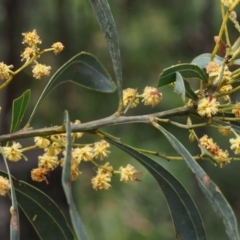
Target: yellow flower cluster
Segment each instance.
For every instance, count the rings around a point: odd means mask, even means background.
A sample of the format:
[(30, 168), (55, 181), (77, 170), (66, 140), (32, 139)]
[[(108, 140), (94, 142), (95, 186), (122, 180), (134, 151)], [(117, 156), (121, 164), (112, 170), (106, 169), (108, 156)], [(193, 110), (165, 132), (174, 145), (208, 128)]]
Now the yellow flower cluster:
[(0, 176), (0, 194), (1, 196), (5, 196), (8, 192), (10, 189), (10, 183), (8, 179), (3, 177), (4, 176)]
[(145, 105), (154, 107), (155, 106), (161, 101), (162, 97), (162, 93), (158, 92), (157, 88), (146, 86), (144, 89), (143, 93), (140, 95), (138, 93), (136, 89), (128, 88), (124, 90), (123, 91), (123, 104), (125, 109), (131, 102), (130, 108), (135, 108), (139, 103), (139, 98), (142, 98), (142, 101), (144, 104)]
[(225, 6), (229, 8), (231, 8), (233, 5), (234, 4), (237, 2), (239, 2), (239, 0), (221, 0), (221, 1), (224, 5)]
[(200, 145), (208, 150), (220, 164), (220, 166), (221, 166), (226, 163), (230, 162), (229, 157), (228, 159), (229, 154), (227, 150), (223, 151), (216, 143), (214, 143), (212, 138), (210, 138), (206, 135), (203, 136), (203, 137), (199, 139), (199, 143)]
[(240, 154), (240, 136), (236, 137), (234, 140), (233, 138), (229, 140), (231, 144), (230, 148), (234, 151), (235, 154)]

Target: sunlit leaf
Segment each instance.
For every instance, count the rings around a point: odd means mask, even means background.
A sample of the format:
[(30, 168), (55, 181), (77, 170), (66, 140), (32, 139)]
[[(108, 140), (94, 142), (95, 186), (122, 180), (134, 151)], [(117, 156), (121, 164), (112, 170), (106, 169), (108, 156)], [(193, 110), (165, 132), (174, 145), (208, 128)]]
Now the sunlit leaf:
[[(177, 239), (202, 240), (206, 239), (203, 224), (199, 213), (193, 201), (186, 190), (176, 178), (159, 164), (155, 161), (145, 155), (122, 143), (115, 141), (112, 139), (106, 138), (109, 142), (126, 152), (137, 160), (151, 173), (158, 183), (162, 190), (164, 194), (168, 204), (174, 224), (175, 230), (175, 236), (177, 236)], [(155, 189), (151, 189), (150, 191), (155, 191)]]
[(236, 218), (233, 211), (231, 207), (218, 187), (210, 178), (206, 173), (193, 158), (189, 152), (186, 149), (174, 136), (159, 125), (153, 125), (159, 130), (160, 130), (174, 148), (184, 159), (191, 170), (194, 174), (201, 189), (204, 194), (209, 201), (212, 207), (219, 217), (220, 216), (223, 220), (223, 224), (224, 222), (226, 232), (230, 240), (239, 240), (238, 226), (237, 225)]
[[(35, 230), (38, 235), (40, 239), (47, 240), (51, 240), (60, 239), (65, 240), (74, 239), (75, 236), (70, 227), (59, 207), (55, 202), (44, 193), (39, 190), (31, 185), (23, 181), (18, 180), (15, 178), (13, 178), (13, 182), (16, 193), (18, 204)], [(0, 174), (7, 177), (6, 173), (0, 170)]]
[(176, 78), (176, 72), (179, 72), (182, 76), (185, 79), (196, 78), (201, 80), (207, 83), (207, 77), (203, 70), (200, 68), (195, 64), (187, 64), (183, 63), (185, 64), (178, 64), (165, 69), (163, 71), (160, 75), (158, 86), (159, 87), (175, 82)]
[(27, 90), (18, 98), (13, 101), (12, 110), (12, 119), (11, 123), (10, 132), (16, 132), (24, 116), (26, 109), (28, 105), (31, 93), (31, 91), (29, 90)]
[(9, 180), (11, 188), (11, 199), (12, 205), (10, 209), (11, 216), (10, 225), (10, 240), (19, 240), (20, 238), (20, 228), (19, 215), (18, 204), (16, 196), (15, 188), (13, 182), (6, 158), (5, 157), (4, 151), (2, 147), (0, 145), (0, 152), (2, 152), (2, 154), (6, 169), (7, 169), (7, 173), (1, 174), (1, 170), (0, 172), (0, 176), (5, 175)]
[(56, 72), (49, 81), (38, 100), (29, 119), (29, 125), (37, 109), (40, 104), (44, 99), (54, 88), (63, 83), (70, 82), (89, 89), (102, 92), (109, 93), (116, 91), (116, 85), (112, 80), (110, 76), (105, 69), (97, 59), (97, 58), (90, 54), (85, 52), (81, 52), (73, 57), (56, 71)]
[[(209, 53), (205, 53), (203, 54), (202, 54), (194, 58), (191, 62), (193, 64), (195, 64), (201, 68), (206, 68), (206, 67), (209, 63), (211, 58), (211, 54)], [(224, 61), (224, 58), (221, 57), (216, 55), (214, 58), (214, 62), (216, 62), (221, 65)]]
[(101, 28), (102, 32), (104, 33), (105, 37), (111, 57), (115, 74), (117, 86), (118, 86), (118, 90), (119, 100), (121, 104), (122, 102), (122, 72), (121, 61), (119, 45), (118, 40), (116, 27), (114, 21), (114, 19), (112, 15), (110, 7), (107, 0), (89, 0), (91, 3), (95, 11), (97, 19)]
[(185, 97), (186, 93), (185, 88), (184, 81), (180, 73), (178, 72), (176, 72), (176, 79), (174, 87), (174, 92), (180, 95), (184, 103), (185, 103)]
[(69, 208), (69, 211), (73, 227), (76, 234), (78, 240), (87, 240), (87, 236), (83, 224), (79, 215), (75, 204), (74, 201), (72, 193), (71, 178), (71, 162), (72, 156), (71, 158), (72, 145), (71, 138), (72, 140), (71, 134), (70, 119), (67, 111), (65, 111), (64, 114), (64, 122), (66, 130), (66, 138), (67, 142), (66, 147), (65, 146), (66, 152), (64, 162), (65, 162), (62, 173), (62, 184), (68, 204)]

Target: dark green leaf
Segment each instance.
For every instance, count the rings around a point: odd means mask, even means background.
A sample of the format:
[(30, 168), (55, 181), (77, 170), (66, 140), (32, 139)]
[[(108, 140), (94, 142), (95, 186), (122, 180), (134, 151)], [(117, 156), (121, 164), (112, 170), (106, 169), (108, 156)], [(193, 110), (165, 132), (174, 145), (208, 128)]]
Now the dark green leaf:
[(67, 110), (64, 113), (64, 120), (66, 131), (66, 135), (67, 143), (65, 149), (66, 147), (66, 153), (64, 161), (65, 162), (62, 173), (62, 184), (65, 194), (69, 206), (69, 210), (72, 223), (75, 232), (78, 240), (86, 240), (87, 236), (82, 222), (79, 215), (73, 199), (71, 181), (71, 158), (72, 160), (71, 153), (72, 149), (70, 120), (69, 117)]
[(190, 86), (190, 85), (186, 80), (182, 80), (184, 81), (185, 90), (186, 92), (186, 96), (191, 99), (198, 100), (198, 97), (195, 93)]
[(195, 78), (199, 79), (207, 83), (207, 77), (203, 70), (200, 68), (195, 64), (189, 64), (183, 63), (185, 64), (178, 64), (165, 69), (163, 71), (160, 75), (158, 86), (158, 87), (162, 86), (175, 82), (176, 78), (176, 72), (178, 72), (181, 74), (184, 79)]
[(20, 238), (20, 230), (19, 213), (18, 206), (15, 189), (13, 182), (8, 165), (7, 161), (5, 157), (3, 148), (0, 145), (0, 151), (2, 154), (4, 160), (5, 166), (7, 170), (7, 173), (4, 173), (5, 175), (9, 180), (11, 188), (11, 199), (12, 205), (10, 209), (11, 216), (10, 227), (10, 239), (13, 240), (19, 240)]
[[(211, 58), (211, 54), (209, 53), (205, 53), (203, 54), (202, 54), (194, 58), (191, 63), (194, 64), (195, 64), (201, 68), (206, 68), (206, 67), (209, 63)], [(221, 65), (222, 63), (223, 65), (224, 59), (225, 58), (222, 58), (216, 55), (214, 58), (214, 61)]]
[(85, 52), (81, 52), (72, 58), (57, 70), (57, 71), (52, 77), (46, 86), (38, 100), (28, 121), (29, 125), (39, 105), (43, 100), (54, 88), (63, 83), (70, 82), (89, 89), (97, 91), (109, 93), (115, 91), (116, 87), (110, 76), (105, 69), (98, 60), (94, 56), (90, 54)]
[(13, 101), (12, 112), (12, 118), (10, 131), (11, 133), (17, 131), (18, 128), (24, 116), (26, 109), (28, 105), (31, 93), (31, 91), (29, 90), (27, 90), (18, 98)]
[(186, 149), (171, 133), (167, 132), (164, 128), (157, 124), (153, 125), (159, 130), (160, 130), (170, 143), (175, 149), (185, 160), (189, 167), (195, 175), (199, 185), (204, 194), (209, 201), (211, 205), (214, 210), (223, 220), (225, 227), (226, 232), (230, 240), (239, 240), (239, 236), (237, 224), (235, 216), (233, 211), (231, 207), (218, 187), (210, 178), (194, 159), (192, 157), (190, 153)]
[[(16, 192), (18, 204), (34, 228), (40, 239), (47, 240), (51, 240), (60, 239), (65, 240), (74, 239), (75, 237), (63, 214), (55, 202), (44, 193), (27, 183), (13, 178), (14, 187)], [(6, 176), (8, 175), (4, 172), (0, 171), (1, 175)]]
[(175, 230), (175, 234), (178, 238), (176, 239), (194, 240), (196, 239), (201, 240), (205, 240), (206, 238), (201, 218), (197, 209), (193, 201), (186, 190), (177, 179), (159, 164), (150, 158), (145, 155), (122, 143), (117, 142), (112, 139), (106, 138), (109, 142), (118, 147), (132, 156), (140, 162), (151, 173), (158, 183), (162, 190), (165, 196), (173, 219)]
[(107, 0), (90, 0), (91, 3), (95, 11), (97, 19), (101, 28), (102, 32), (104, 33), (105, 37), (111, 57), (115, 74), (118, 90), (119, 100), (122, 105), (122, 72), (121, 61), (119, 45), (118, 41), (117, 32), (113, 17)]

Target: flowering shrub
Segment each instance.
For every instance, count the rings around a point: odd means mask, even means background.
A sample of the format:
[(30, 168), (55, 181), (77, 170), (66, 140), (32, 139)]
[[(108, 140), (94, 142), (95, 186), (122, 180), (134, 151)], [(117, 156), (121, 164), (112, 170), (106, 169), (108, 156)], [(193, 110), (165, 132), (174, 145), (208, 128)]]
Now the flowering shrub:
[[(23, 186), (29, 188), (26, 194), (34, 198), (36, 191), (24, 182), (14, 180), (8, 168), (8, 161), (16, 162), (27, 159), (26, 152), (41, 148), (42, 153), (38, 157), (38, 162), (35, 168), (29, 173), (33, 181), (48, 183), (52, 171), (59, 167), (62, 168), (62, 183), (69, 206), (73, 229), (64, 221), (63, 233), (69, 236), (63, 239), (86, 239), (86, 234), (72, 197), (71, 182), (79, 178), (82, 172), (81, 163), (85, 162), (93, 166), (95, 172), (91, 179), (92, 189), (97, 190), (109, 190), (112, 186), (111, 179), (118, 176), (120, 182), (126, 183), (132, 181), (142, 182), (142, 172), (129, 164), (114, 169), (109, 160), (105, 162), (111, 155), (111, 144), (127, 153), (143, 165), (154, 177), (163, 191), (171, 213), (177, 239), (206, 239), (204, 228), (200, 215), (192, 199), (177, 179), (160, 165), (145, 154), (154, 155), (167, 160), (184, 160), (194, 174), (201, 189), (216, 212), (222, 217), (229, 239), (239, 239), (238, 231), (234, 213), (218, 187), (198, 164), (197, 160), (208, 160), (219, 166), (219, 171), (226, 165), (240, 158), (234, 155), (240, 154), (240, 130), (237, 124), (240, 114), (240, 102), (233, 103), (231, 99), (232, 94), (239, 91), (239, 69), (234, 70), (233, 65), (239, 65), (240, 41), (239, 37), (232, 45), (229, 39), (227, 27), (228, 19), (232, 22), (238, 32), (240, 31), (235, 10), (239, 0), (221, 0), (221, 5), (224, 15), (219, 35), (214, 37), (215, 47), (211, 53), (204, 53), (194, 58), (191, 63), (179, 63), (163, 70), (159, 77), (158, 87), (146, 86), (141, 93), (138, 89), (130, 88), (122, 89), (122, 79), (120, 55), (115, 25), (107, 1), (103, 0), (98, 1), (90, 0), (109, 47), (115, 73), (115, 83), (111, 79), (105, 69), (92, 54), (83, 52), (75, 56), (64, 64), (50, 79), (38, 101), (28, 121), (23, 129), (19, 130), (19, 126), (24, 114), (30, 98), (30, 90), (26, 91), (17, 99), (13, 103), (12, 123), (10, 133), (0, 136), (0, 152), (6, 165), (7, 173), (1, 171), (0, 180), (0, 195), (5, 196), (9, 193), (12, 201), (12, 206), (10, 212), (12, 216), (11, 227), (11, 234), (19, 235), (18, 203), (20, 207), (26, 200), (19, 200), (15, 190), (19, 190)], [(31, 123), (34, 115), (40, 103), (53, 88), (68, 79), (96, 91), (113, 92), (117, 89), (119, 99), (118, 108), (114, 114), (106, 118), (84, 123), (79, 120), (71, 123), (67, 111), (64, 112), (64, 125), (32, 130)], [(151, 125), (163, 134), (176, 151), (177, 156), (168, 155), (135, 148), (127, 145), (117, 138), (100, 129), (106, 126), (140, 122)], [(51, 67), (38, 62), (42, 55), (52, 51), (56, 55), (65, 49), (61, 42), (54, 43), (50, 48), (40, 50), (41, 39), (36, 30), (22, 34), (25, 50), (20, 55), (23, 65), (17, 69), (3, 62), (0, 63), (0, 90), (8, 86), (21, 71), (31, 65), (33, 78), (40, 79), (50, 75)], [(141, 101), (145, 106), (153, 108), (159, 104), (164, 97), (164, 93), (157, 89), (165, 85), (173, 87), (174, 92), (181, 96), (182, 106), (178, 108), (152, 114), (139, 116), (124, 116), (133, 108), (140, 107)], [(199, 156), (193, 156), (174, 135), (161, 126), (161, 122), (185, 129), (189, 132), (189, 141), (199, 146)], [(232, 151), (221, 149), (215, 139), (205, 134), (199, 134), (194, 130), (208, 127), (217, 128), (220, 135), (226, 138), (226, 142)], [(92, 134), (98, 137), (99, 141), (84, 144), (84, 134)], [(32, 138), (33, 145), (23, 147), (18, 140), (22, 138)], [(25, 212), (34, 227), (37, 216), (30, 217), (30, 207), (24, 207)], [(186, 124), (176, 122), (171, 118), (178, 115), (187, 117)], [(191, 82), (193, 78), (198, 79), (198, 89), (194, 91)], [(87, 73), (93, 71), (100, 73), (98, 77)], [(223, 58), (217, 55), (218, 51), (224, 54)], [(58, 222), (58, 217), (54, 215), (54, 219)], [(179, 223), (180, 218), (184, 224)]]

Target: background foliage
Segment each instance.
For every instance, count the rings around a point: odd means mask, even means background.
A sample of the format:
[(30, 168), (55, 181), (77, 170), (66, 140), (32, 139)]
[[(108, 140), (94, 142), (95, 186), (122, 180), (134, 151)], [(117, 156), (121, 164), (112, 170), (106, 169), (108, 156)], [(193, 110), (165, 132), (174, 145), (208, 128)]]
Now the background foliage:
[[(141, 91), (147, 84), (156, 86), (159, 74), (165, 68), (178, 62), (190, 61), (196, 56), (202, 53), (211, 51), (214, 45), (213, 36), (217, 34), (220, 22), (220, 11), (218, 1), (198, 0), (161, 1), (155, 0), (144, 1), (128, 0), (117, 0), (110, 3), (117, 27), (122, 58), (124, 87), (137, 87)], [(130, 163), (145, 172), (142, 183), (119, 184), (117, 179), (113, 183), (113, 187), (110, 191), (97, 192), (92, 189), (90, 180), (94, 173), (93, 169), (87, 166), (83, 170), (84, 174), (74, 183), (76, 201), (90, 239), (173, 239), (173, 228), (167, 206), (155, 180), (134, 160), (112, 146), (111, 163), (116, 165)], [(5, 0), (0, 3), (0, 57), (8, 64), (20, 66), (20, 54), (23, 50), (20, 33), (36, 29), (43, 40), (42, 48), (50, 46), (52, 42), (61, 41), (66, 49), (57, 57), (50, 54), (42, 57), (45, 63), (52, 66), (52, 73), (67, 60), (80, 51), (87, 51), (95, 55), (100, 60), (113, 76), (112, 65), (103, 35), (100, 30), (92, 8), (88, 0), (76, 1), (59, 0), (55, 1)], [(84, 122), (110, 115), (117, 108), (117, 93), (107, 95), (90, 91), (70, 84), (65, 84), (56, 89), (44, 100), (33, 121), (33, 127), (40, 127), (61, 124), (63, 110), (68, 108), (71, 120), (78, 119)], [(221, 220), (216, 217), (197, 185), (193, 176), (184, 162), (168, 162), (161, 160), (163, 166), (172, 172), (190, 192), (197, 204), (202, 215), (206, 230), (209, 239), (225, 239), (226, 237)], [(16, 77), (6, 90), (1, 91), (0, 98), (4, 111), (0, 116), (0, 134), (7, 133), (10, 127), (11, 103), (27, 89), (31, 87), (32, 91), (31, 104), (28, 110), (30, 112), (46, 83), (48, 78), (39, 81), (33, 80), (29, 69)], [(109, 127), (108, 132), (115, 133), (126, 142), (138, 147), (148, 148), (157, 151), (168, 152), (173, 150), (161, 135), (151, 127), (139, 124)], [(240, 217), (240, 202), (238, 162), (233, 162), (222, 169), (216, 168), (211, 162), (202, 162), (202, 166), (220, 188), (232, 206), (239, 223)], [(17, 163), (9, 164), (13, 175), (29, 182), (42, 189), (54, 199), (63, 210), (67, 212), (65, 198), (62, 191), (60, 176), (60, 170), (52, 173), (49, 179), (50, 185), (32, 183), (30, 179), (30, 170), (37, 165), (38, 152), (28, 154), (29, 161), (25, 164)], [(1, 198), (0, 203), (0, 216), (0, 239), (8, 239), (9, 213), (9, 200)], [(172, 89), (163, 87), (163, 100), (153, 112), (179, 106), (182, 98), (172, 94)], [(174, 132), (182, 143), (194, 152), (193, 146), (188, 141), (187, 132), (172, 128), (168, 131)], [(21, 224), (22, 239), (37, 239), (26, 221)], [(152, 109), (144, 107), (132, 110), (132, 114), (150, 113)], [(0, 168), (4, 170), (2, 160)]]

